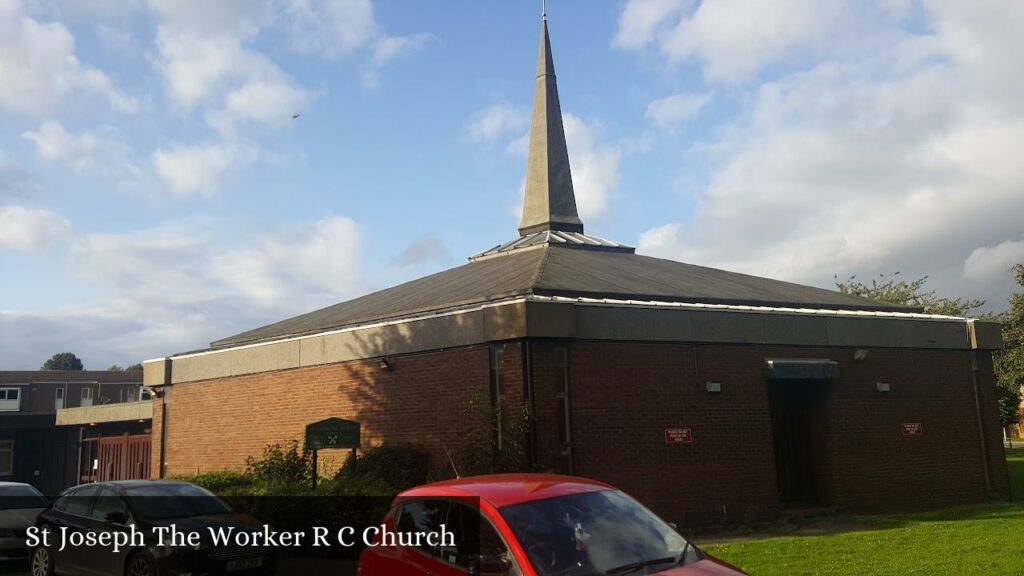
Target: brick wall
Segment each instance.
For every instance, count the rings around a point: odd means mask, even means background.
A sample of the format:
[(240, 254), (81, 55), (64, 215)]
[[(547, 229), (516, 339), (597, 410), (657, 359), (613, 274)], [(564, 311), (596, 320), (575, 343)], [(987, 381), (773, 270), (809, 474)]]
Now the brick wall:
[[(983, 500), (987, 495), (969, 352), (873, 349), (865, 360), (855, 363), (851, 349), (795, 348), (714, 345), (536, 341), (505, 343), (504, 389), (510, 415), (520, 410), (528, 390), (523, 375), (524, 351), (529, 345), (535, 422), (532, 454), (540, 470), (567, 471), (604, 480), (627, 490), (664, 517), (688, 527), (756, 522), (775, 518), (780, 511), (765, 358), (827, 358), (840, 363), (840, 380), (826, 384), (816, 424), (818, 493), (824, 504), (855, 512), (901, 511)], [(442, 443), (457, 453), (468, 426), (465, 410), (475, 392), (489, 397), (489, 357), (486, 345), (390, 358), (394, 371), (383, 370), (377, 361), (360, 361), (174, 385), (168, 396), (167, 476), (243, 468), (247, 456), (258, 455), (266, 444), (302, 438), (307, 423), (332, 416), (362, 422), (364, 447), (386, 441), (419, 443), (429, 450), (440, 475), (450, 474)], [(989, 356), (980, 353), (977, 372), (991, 485), (998, 496), (1007, 497), (1009, 488), (995, 408), (995, 382)], [(568, 350), (573, 458), (566, 457), (558, 440), (557, 389), (564, 370), (562, 349)], [(665, 444), (665, 428), (692, 428), (693, 444)], [(154, 476), (158, 471), (161, 419), (158, 399), (153, 420)], [(902, 423), (921, 422), (924, 435), (904, 437)], [(703, 386), (706, 381), (722, 382), (724, 392), (710, 395)], [(874, 386), (879, 380), (891, 383), (893, 392), (881, 395)], [(323, 452), (320, 459), (341, 462), (346, 455)]]
[[(817, 420), (818, 492), (824, 504), (855, 512), (904, 511), (987, 499), (969, 352), (872, 350), (866, 360), (853, 362), (853, 350), (709, 345), (634, 344), (579, 342), (571, 344), (572, 422), (575, 473), (608, 481), (630, 492), (664, 516), (688, 527), (750, 522), (772, 518), (780, 511), (764, 358), (826, 358), (840, 362), (841, 380), (825, 385), (825, 393)], [(995, 493), (1007, 498), (1008, 486), (995, 411), (994, 380), (987, 355), (979, 354), (979, 388), (991, 480)], [(693, 444), (665, 444), (665, 428), (692, 428)], [(921, 422), (925, 435), (918, 437), (903, 436), (902, 423)], [(723, 393), (710, 394), (703, 389), (706, 381), (722, 382)], [(874, 388), (877, 381), (891, 382), (892, 393), (882, 394)]]
[[(442, 441), (454, 451), (466, 425), (464, 411), (475, 391), (488, 393), (488, 352), (486, 346), (453, 350), (391, 358), (392, 372), (379, 367), (379, 361), (359, 361), (174, 385), (166, 399), (168, 404), (166, 476), (171, 477), (228, 469), (242, 470), (248, 456), (259, 455), (265, 445), (296, 439), (302, 441), (305, 425), (331, 416), (362, 422), (363, 448), (384, 442), (413, 442), (423, 445), (432, 454), (432, 462), (441, 469), (446, 465)], [(154, 411), (153, 434), (154, 472), (158, 472), (158, 456), (161, 439), (161, 417), (158, 402)], [(347, 454), (343, 451), (320, 451), (320, 462), (342, 463)]]

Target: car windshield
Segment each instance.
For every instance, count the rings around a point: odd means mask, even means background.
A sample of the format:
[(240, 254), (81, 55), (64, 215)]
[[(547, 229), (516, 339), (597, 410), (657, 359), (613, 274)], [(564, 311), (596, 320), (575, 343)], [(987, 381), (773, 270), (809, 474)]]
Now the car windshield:
[(549, 499), (501, 508), (500, 512), (518, 539), (538, 574), (545, 576), (598, 576), (658, 572), (683, 563), (699, 554), (677, 532), (633, 499), (618, 491), (599, 491)]
[(159, 520), (231, 513), (230, 507), (216, 496), (204, 489), (190, 484), (153, 484), (155, 485), (135, 486), (126, 489), (125, 493), (133, 511), (140, 518), (146, 520)]
[(45, 508), (49, 505), (46, 499), (38, 490), (31, 486), (0, 486), (0, 510), (9, 510), (32, 509)]

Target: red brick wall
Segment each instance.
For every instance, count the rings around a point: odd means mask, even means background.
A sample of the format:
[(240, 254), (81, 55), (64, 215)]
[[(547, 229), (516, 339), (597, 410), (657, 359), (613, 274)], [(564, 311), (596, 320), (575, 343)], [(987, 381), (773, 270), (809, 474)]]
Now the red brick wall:
[[(378, 360), (351, 362), (173, 385), (167, 399), (169, 408), (167, 433), (166, 476), (171, 477), (228, 469), (242, 470), (247, 457), (260, 454), (265, 445), (296, 439), (302, 441), (305, 425), (331, 416), (362, 422), (363, 448), (384, 442), (417, 442), (431, 452), (434, 465), (442, 470), (447, 466), (442, 441), (456, 451), (460, 434), (466, 427), (464, 410), (477, 390), (488, 396), (488, 348), (474, 347), (447, 351), (390, 358), (394, 371), (381, 369)], [(158, 472), (161, 423), (159, 403), (155, 405), (153, 426), (154, 473)], [(344, 451), (321, 451), (320, 461), (341, 464), (346, 456)]]
[[(852, 361), (853, 350), (712, 345), (530, 341), (535, 424), (534, 455), (540, 469), (565, 471), (569, 464), (558, 447), (555, 391), (561, 366), (559, 347), (568, 346), (574, 473), (601, 479), (627, 490), (664, 517), (689, 527), (755, 522), (775, 518), (780, 510), (764, 358), (827, 358), (840, 362), (840, 379), (827, 387), (820, 414), (819, 492), (825, 504), (854, 512), (898, 511), (983, 500), (987, 498), (969, 352), (874, 350), (861, 362)], [(246, 456), (258, 455), (266, 444), (302, 438), (305, 424), (332, 416), (363, 423), (364, 448), (384, 441), (420, 443), (430, 451), (438, 474), (450, 474), (441, 442), (457, 453), (468, 426), (465, 409), (476, 391), (489, 398), (489, 348), (480, 346), (390, 358), (394, 371), (381, 370), (378, 361), (360, 361), (174, 385), (168, 397), (167, 476), (245, 467)], [(1005, 498), (1009, 489), (995, 409), (995, 392), (990, 357), (979, 353), (978, 379), (992, 487)], [(523, 342), (505, 343), (504, 387), (509, 414), (517, 413), (524, 399)], [(666, 445), (664, 429), (684, 427), (693, 429), (693, 444)], [(155, 405), (153, 427), (154, 476), (158, 471), (161, 422), (159, 403)], [(905, 438), (901, 424), (920, 421), (924, 436)], [(708, 394), (704, 382), (722, 382), (722, 394)], [(891, 382), (893, 392), (881, 395), (874, 387), (877, 381)], [(346, 454), (321, 454), (339, 465)]]
[[(766, 380), (765, 357), (829, 358), (840, 363), (841, 380), (827, 385), (820, 421), (819, 491), (824, 503), (857, 513), (920, 509), (987, 498), (968, 352), (872, 350), (864, 362), (852, 361), (853, 350), (776, 348), (746, 346), (672, 345), (578, 342), (570, 345), (575, 473), (608, 481), (625, 489), (669, 519), (690, 527), (749, 522), (774, 517), (780, 508), (776, 485), (773, 444)], [(995, 412), (994, 381), (989, 360), (979, 363), (979, 385), (992, 484), (996, 492), (1006, 498), (1008, 486)], [(665, 428), (691, 427), (693, 444), (666, 445)], [(921, 422), (923, 437), (904, 437), (903, 422)], [(537, 397), (539, 435), (553, 434), (540, 417), (545, 400)], [(722, 394), (707, 394), (703, 384), (710, 380), (723, 384)], [(882, 394), (874, 389), (878, 380), (892, 383), (892, 393)]]

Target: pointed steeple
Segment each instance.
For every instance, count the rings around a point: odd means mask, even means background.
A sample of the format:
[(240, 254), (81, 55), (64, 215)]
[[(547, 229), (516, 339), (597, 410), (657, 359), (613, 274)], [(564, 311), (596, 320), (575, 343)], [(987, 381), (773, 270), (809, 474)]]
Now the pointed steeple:
[(520, 235), (546, 230), (583, 233), (583, 225), (578, 216), (575, 199), (560, 107), (546, 18), (546, 13), (542, 19), (539, 56), (533, 108), (522, 219), (519, 228)]

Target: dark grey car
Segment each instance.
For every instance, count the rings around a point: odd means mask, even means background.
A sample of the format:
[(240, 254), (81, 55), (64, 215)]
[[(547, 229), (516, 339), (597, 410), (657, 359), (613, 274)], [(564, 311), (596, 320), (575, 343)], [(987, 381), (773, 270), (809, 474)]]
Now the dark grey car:
[(26, 543), (26, 530), (34, 525), (38, 516), (48, 505), (46, 498), (35, 488), (28, 484), (12, 482), (0, 482), (0, 571), (4, 570), (6, 565), (25, 562), (29, 555), (29, 549)]

